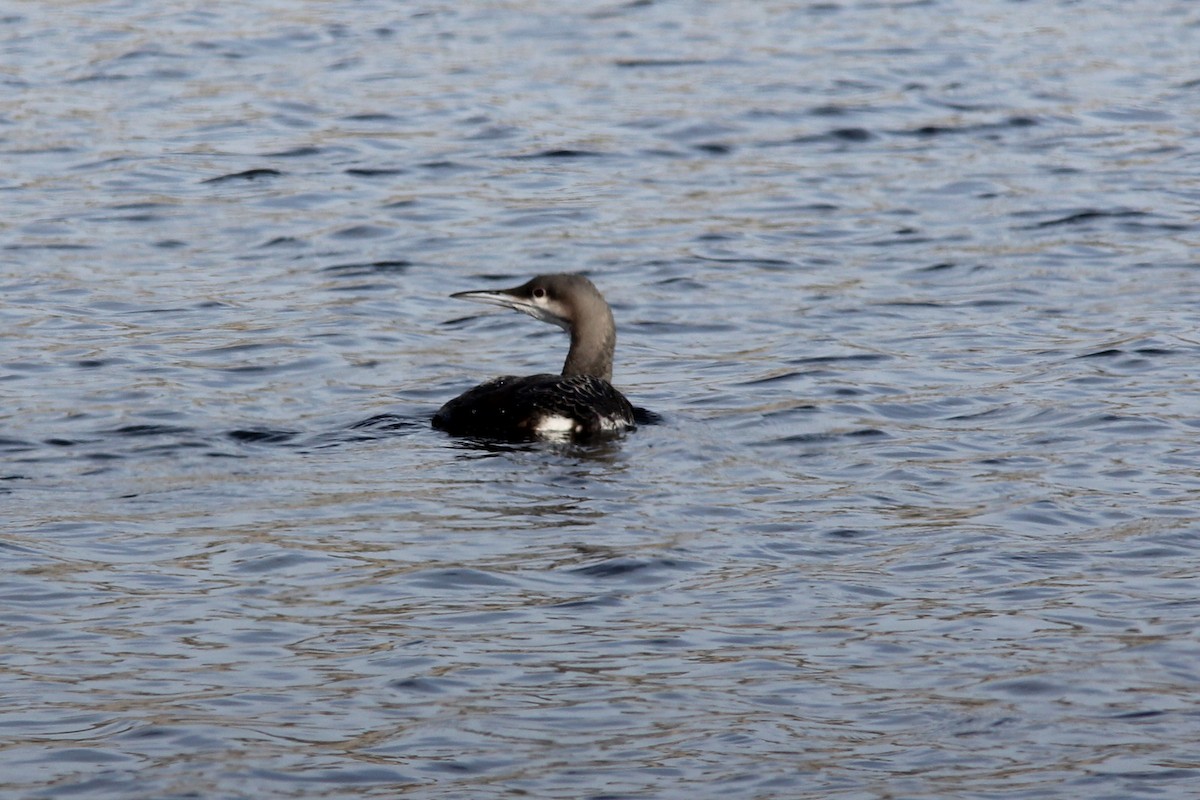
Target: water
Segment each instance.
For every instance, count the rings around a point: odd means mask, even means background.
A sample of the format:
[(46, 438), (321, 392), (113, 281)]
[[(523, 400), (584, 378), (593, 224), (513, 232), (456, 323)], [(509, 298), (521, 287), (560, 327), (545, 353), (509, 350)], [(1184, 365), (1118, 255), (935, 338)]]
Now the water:
[[(1200, 10), (1189, 3), (946, 3), (249, 4), (15, 3), (3, 12), (0, 119), (0, 482), (4, 564), (0, 629), (0, 794), (16, 798), (324, 797), (1175, 798), (1195, 797), (1199, 636), (1200, 406), (1197, 402)], [(612, 301), (620, 330), (615, 382), (663, 421), (605, 445), (482, 447), (428, 429), (439, 403), (490, 375), (555, 370), (567, 343), (550, 325), (445, 299), (450, 291), (503, 286), (552, 270), (586, 270)]]

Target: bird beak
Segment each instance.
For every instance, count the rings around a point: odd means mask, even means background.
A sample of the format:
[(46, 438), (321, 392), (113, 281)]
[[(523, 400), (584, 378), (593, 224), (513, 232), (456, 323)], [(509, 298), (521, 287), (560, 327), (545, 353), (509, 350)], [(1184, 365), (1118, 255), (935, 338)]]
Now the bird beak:
[(561, 318), (544, 306), (536, 304), (532, 299), (516, 294), (526, 287), (518, 287), (510, 290), (487, 290), (458, 292), (449, 296), (453, 298), (508, 308), (527, 314), (533, 318), (559, 326), (565, 330), (569, 330), (569, 324), (566, 320)]
[(458, 292), (450, 295), (451, 298), (461, 299), (486, 304), (509, 308), (533, 315), (535, 307), (531, 302), (509, 293), (513, 290), (481, 290)]

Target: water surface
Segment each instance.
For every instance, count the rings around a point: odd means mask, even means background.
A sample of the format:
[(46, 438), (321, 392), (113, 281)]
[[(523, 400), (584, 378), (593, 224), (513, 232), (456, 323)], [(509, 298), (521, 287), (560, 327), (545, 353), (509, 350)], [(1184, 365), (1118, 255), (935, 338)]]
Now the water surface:
[[(1187, 798), (1198, 777), (1200, 444), (1197, 223), (1200, 206), (1200, 11), (1188, 3), (942, 1), (909, 3), (294, 4), (159, 9), (133, 3), (19, 4), (6, 13), (0, 41), (0, 298), (0, 550), (0, 793), (14, 797), (388, 797)], [(620, 330), (615, 383), (663, 420), (610, 443), (487, 447), (431, 431), (428, 417), (446, 399), (493, 374), (556, 370), (567, 341), (549, 325), (448, 300), (449, 292), (517, 284), (536, 272), (586, 271), (611, 300)]]

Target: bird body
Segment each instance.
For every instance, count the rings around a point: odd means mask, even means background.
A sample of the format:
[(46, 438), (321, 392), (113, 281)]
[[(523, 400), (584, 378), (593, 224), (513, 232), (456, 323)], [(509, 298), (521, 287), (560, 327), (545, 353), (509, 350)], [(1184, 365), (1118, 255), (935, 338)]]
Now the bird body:
[(633, 409), (628, 400), (607, 381), (588, 375), (566, 377), (550, 374), (528, 376), (502, 376), (481, 384), (445, 404), (434, 417), (435, 427), (457, 435), (508, 438), (529, 438), (543, 436), (587, 437), (626, 430), (633, 425)]
[(571, 344), (561, 375), (503, 376), (483, 383), (443, 405), (433, 417), (433, 427), (455, 435), (503, 439), (562, 438), (588, 438), (630, 430), (635, 425), (633, 405), (610, 383), (616, 336), (611, 310), (591, 281), (582, 276), (561, 274), (539, 276), (511, 290), (458, 292), (453, 297), (508, 307), (560, 326), (570, 334)]

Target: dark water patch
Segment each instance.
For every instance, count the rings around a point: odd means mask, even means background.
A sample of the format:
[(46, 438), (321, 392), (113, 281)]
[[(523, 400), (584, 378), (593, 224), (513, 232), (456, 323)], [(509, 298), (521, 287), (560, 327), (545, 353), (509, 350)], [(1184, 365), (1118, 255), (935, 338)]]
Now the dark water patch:
[(227, 345), (191, 351), (188, 355), (193, 357), (208, 356), (222, 356), (239, 353), (251, 352), (266, 349), (273, 349), (279, 346), (273, 343), (255, 342), (243, 342), (237, 344)]
[(705, 141), (719, 141), (742, 130), (742, 128), (709, 121), (690, 123), (672, 130), (665, 137), (673, 141), (684, 142), (701, 143)]
[(311, 775), (293, 770), (287, 771), (251, 770), (251, 774), (271, 777), (283, 783), (322, 784), (333, 786), (347, 786), (379, 784), (384, 786), (393, 785), (397, 786), (424, 783), (426, 782), (393, 768), (369, 766), (365, 767), (321, 769), (316, 771)]
[(388, 236), (392, 234), (392, 230), (380, 226), (363, 224), (349, 227), (341, 229), (329, 235), (333, 238), (340, 239), (359, 240), (377, 238)]
[(847, 431), (835, 431), (794, 434), (766, 440), (747, 442), (752, 447), (769, 447), (799, 445), (826, 444), (845, 439), (858, 440), (891, 438), (886, 432), (873, 428), (864, 428)]
[(510, 768), (514, 766), (514, 760), (510, 758), (494, 758), (492, 759), (474, 759), (466, 760), (460, 759), (431, 761), (423, 766), (423, 770), (427, 772), (448, 774), (463, 777), (475, 775), (482, 775), (500, 768)]
[(739, 386), (756, 386), (787, 383), (798, 378), (806, 378), (811, 377), (811, 373), (796, 371), (787, 371), (733, 384)]
[(903, 227), (895, 230), (890, 238), (882, 238), (871, 241), (870, 245), (878, 247), (888, 247), (926, 245), (933, 243), (934, 239), (924, 233), (919, 229), (911, 227)]
[(1067, 686), (1060, 682), (1035, 678), (1019, 678), (1003, 680), (992, 681), (981, 687), (987, 690), (1017, 697), (1030, 697), (1054, 695), (1064, 695), (1067, 691)]
[(236, 441), (244, 443), (275, 444), (289, 442), (295, 439), (301, 433), (298, 431), (283, 429), (256, 428), (236, 429), (225, 433), (227, 437)]
[(857, 540), (877, 536), (880, 532), (853, 528), (847, 528), (844, 527), (832, 529), (823, 533), (824, 537), (833, 539), (844, 540)]
[(377, 283), (358, 283), (354, 284), (342, 285), (328, 287), (325, 291), (343, 293), (359, 293), (394, 290), (395, 286), (393, 284)]
[(682, 291), (691, 291), (702, 292), (708, 289), (706, 284), (689, 277), (670, 277), (653, 282), (657, 286), (671, 286), (675, 292)]
[(523, 210), (507, 215), (503, 224), (514, 227), (560, 225), (566, 222), (579, 222), (592, 218), (591, 212), (579, 209), (548, 208), (544, 210), (534, 211)]
[(999, 122), (956, 125), (951, 126), (943, 125), (926, 125), (911, 129), (893, 130), (893, 134), (904, 136), (915, 136), (925, 138), (952, 135), (988, 133), (995, 133), (1008, 129), (1022, 129), (1036, 126), (1040, 123), (1036, 118), (1025, 116), (1015, 116)]
[(1114, 559), (1143, 559), (1155, 561), (1181, 559), (1191, 554), (1186, 550), (1177, 548), (1161, 546), (1151, 546), (1149, 547), (1138, 547), (1130, 550), (1115, 552), (1111, 554)]
[(148, 46), (134, 49), (116, 57), (115, 61), (129, 61), (140, 60), (148, 58), (155, 59), (179, 59), (184, 58), (184, 56), (170, 52), (156, 46)]
[(134, 79), (136, 76), (118, 73), (108, 72), (92, 72), (85, 75), (70, 79), (66, 81), (67, 85), (80, 85), (92, 83), (115, 83)]
[(1119, 229), (1131, 232), (1162, 232), (1177, 233), (1193, 231), (1198, 227), (1194, 224), (1175, 222), (1160, 222), (1150, 223), (1138, 220), (1118, 222)]
[[(1081, 526), (1085, 527), (1095, 525), (1097, 521), (1094, 518), (1060, 508), (1052, 501), (1040, 501), (1031, 504), (1024, 508), (1005, 514), (1006, 518), (1014, 521), (1023, 522), (1045, 527), (1071, 528)], [(1039, 554), (1027, 558), (1015, 557), (1015, 560), (1038, 560), (1053, 557), (1046, 554)], [(1064, 554), (1056, 554), (1054, 558), (1062, 558)]]
[(795, 262), (783, 259), (751, 256), (738, 256), (696, 256), (695, 260), (702, 262), (743, 265), (776, 269), (790, 269), (798, 267)]
[(138, 201), (140, 202), (121, 203), (110, 206), (110, 210), (120, 211), (125, 210), (129, 211), (150, 210), (170, 208), (170, 204), (152, 201)]
[(618, 557), (579, 567), (571, 568), (568, 572), (593, 578), (606, 579), (618, 579), (635, 583), (660, 582), (667, 579), (659, 574), (664, 571), (671, 572), (696, 569), (699, 563), (667, 558), (658, 558), (640, 559), (625, 557)]
[(235, 173), (223, 175), (201, 181), (201, 183), (212, 184), (238, 180), (245, 181), (252, 181), (274, 176), (282, 176), (284, 173), (278, 170), (269, 168), (257, 168)]
[(823, 117), (838, 117), (865, 110), (861, 108), (837, 104), (823, 104), (809, 109), (807, 113), (812, 116)]
[(38, 250), (55, 251), (87, 251), (97, 249), (92, 245), (64, 242), (47, 242), (45, 243), (34, 243), (30, 244), (24, 243), (4, 245), (3, 249), (9, 251), (34, 251)]
[[(945, 417), (947, 422), (974, 422), (982, 420), (993, 420), (1013, 416), (1016, 412), (1014, 408), (1006, 406), (997, 406), (977, 411), (952, 415)], [(1006, 463), (1009, 459), (997, 459), (994, 463)], [(989, 463), (988, 459), (979, 463)]]
[(787, 360), (787, 364), (795, 366), (812, 366), (845, 363), (872, 363), (891, 360), (893, 356), (873, 353), (855, 353), (851, 354), (818, 356), (810, 356)]
[(1162, 710), (1140, 710), (1134, 711), (1111, 714), (1108, 718), (1120, 720), (1136, 720), (1151, 719), (1167, 715), (1169, 712)]
[(72, 166), (71, 169), (75, 171), (94, 170), (122, 165), (129, 164), (138, 160), (133, 156), (115, 156), (107, 158), (103, 158), (93, 161), (89, 161)]
[(513, 581), (501, 575), (472, 568), (436, 568), (416, 571), (400, 579), (400, 583), (411, 583), (431, 588), (442, 589), (468, 589), (486, 587), (506, 587), (515, 585)]
[(43, 440), (44, 444), (54, 447), (72, 447), (89, 444), (92, 444), (100, 440), (94, 439), (69, 439), (58, 437), (54, 437)]
[[(120, 732), (115, 738), (135, 742), (142, 740), (173, 739), (184, 734), (184, 728), (182, 727), (153, 724), (142, 724), (132, 729)], [(179, 794), (180, 799), (188, 796), (199, 798), (199, 794), (195, 793)]]
[(496, 141), (514, 138), (520, 133), (519, 129), (513, 126), (497, 125), (490, 125), (466, 137), (466, 141)]
[(577, 598), (553, 604), (551, 607), (558, 609), (604, 609), (613, 608), (621, 605), (622, 601), (618, 596), (610, 595), (601, 595), (597, 596), (582, 598)]
[(325, 561), (325, 558), (300, 552), (288, 552), (282, 554), (249, 558), (239, 561), (233, 566), (233, 570), (238, 573), (259, 574), (291, 569), (300, 566)]
[(363, 113), (353, 114), (342, 117), (343, 120), (357, 122), (368, 122), (391, 123), (399, 121), (399, 118), (392, 114), (384, 112), (367, 112)]
[(435, 160), (420, 163), (419, 166), (427, 170), (443, 172), (452, 172), (471, 171), (477, 169), (476, 167), (451, 160)]
[(627, 0), (626, 2), (588, 12), (585, 16), (589, 19), (600, 21), (612, 18), (620, 18), (628, 15), (632, 12), (653, 6), (657, 0)]
[(509, 157), (515, 160), (540, 159), (549, 159), (553, 160), (564, 159), (577, 159), (605, 157), (607, 154), (597, 151), (562, 148), (544, 150), (527, 154), (520, 154)]
[(464, 688), (465, 684), (461, 681), (450, 680), (441, 677), (435, 678), (415, 677), (389, 681), (386, 685), (391, 689), (408, 694), (434, 695), (445, 693), (449, 687), (457, 689)]
[(208, 368), (227, 374), (266, 374), (285, 373), (308, 370), (314, 370), (326, 364), (326, 358), (301, 358), (286, 362), (277, 362), (269, 364), (254, 364), (230, 366), (212, 366)]
[(1031, 224), (1026, 228), (1035, 229), (1071, 225), (1077, 225), (1098, 220), (1111, 219), (1128, 219), (1148, 216), (1147, 212), (1125, 209), (1104, 210), (1100, 209), (1086, 209), (1048, 220)]
[(305, 247), (309, 245), (302, 239), (291, 236), (278, 236), (268, 240), (258, 247), (263, 248), (298, 247)]
[[(81, 152), (81, 148), (63, 145), (50, 145), (52, 146), (7, 149), (0, 151), (7, 155), (14, 156), (24, 156), (57, 155), (77, 154)], [(12, 124), (11, 119), (4, 117), (0, 117), (0, 124)]]
[[(715, 333), (737, 329), (734, 325), (694, 323), (680, 323), (656, 321), (640, 321), (624, 327), (659, 334)], [(474, 319), (477, 317), (468, 317), (467, 319)]]
[(890, 435), (884, 431), (873, 428), (863, 428), (846, 432), (840, 435), (846, 438), (864, 439), (890, 438)]
[(13, 372), (28, 373), (47, 372), (55, 369), (54, 365), (47, 363), (24, 361), (17, 361), (5, 363), (0, 366)]
[(292, 149), (264, 154), (268, 157), (283, 158), (301, 158), (317, 156), (326, 153), (327, 149), (314, 146), (301, 146)]
[(948, 308), (951, 304), (930, 300), (889, 300), (876, 303), (876, 305), (882, 307), (905, 308), (938, 309)]
[(142, 424), (124, 426), (119, 428), (99, 431), (103, 434), (130, 437), (140, 437), (189, 434), (194, 433), (194, 429), (187, 427), (164, 425)]
[(410, 432), (414, 429), (425, 429), (428, 425), (428, 420), (416, 420), (412, 418), (390, 413), (382, 413), (352, 424), (350, 429), (361, 431), (378, 431), (388, 433)]
[(1168, 122), (1174, 118), (1174, 113), (1147, 108), (1140, 105), (1121, 108), (1107, 108), (1088, 112), (1092, 116), (1103, 119), (1128, 122)]
[(613, 61), (614, 66), (624, 69), (651, 68), (668, 68), (706, 65), (714, 62), (701, 59), (644, 58), (629, 58), (627, 59), (617, 59)]
[(406, 260), (382, 260), (372, 262), (340, 264), (322, 268), (321, 272), (346, 277), (363, 277), (384, 274), (401, 274), (413, 266), (413, 262)]
[(54, 750), (52, 754), (47, 760), (57, 763), (99, 764), (120, 763), (133, 760), (132, 756), (99, 748), (89, 747), (69, 747)]
[(703, 143), (692, 146), (695, 150), (713, 155), (725, 155), (730, 153), (734, 150), (731, 144), (715, 143)]
[(212, 447), (212, 442), (193, 440), (178, 440), (172, 442), (135, 447), (130, 450), (130, 455), (162, 455), (175, 453), (185, 450), (198, 450)]
[(826, 135), (829, 138), (840, 141), (853, 142), (864, 142), (873, 139), (874, 135), (869, 130), (859, 127), (847, 127), (830, 130)]
[[(1193, 781), (1200, 778), (1200, 770), (1183, 767), (1160, 767), (1149, 770), (1094, 770), (1094, 774), (1077, 782), (1082, 783), (1101, 783), (1109, 787), (1113, 779), (1117, 778), (1140, 782), (1143, 781), (1155, 783), (1162, 781)], [(1161, 791), (1155, 790), (1152, 796), (1162, 796)]]
[(401, 168), (347, 168), (344, 172), (345, 174), (358, 177), (388, 177), (406, 174), (408, 170)]
[(141, 213), (137, 214), (111, 215), (98, 215), (90, 216), (89, 219), (96, 222), (122, 222), (145, 223), (161, 221), (164, 217), (160, 215), (148, 213)]
[[(1042, 549), (1032, 546), (1028, 550), (1020, 552), (997, 554), (998, 559), (1017, 565), (1021, 570), (1031, 569), (1051, 574), (1076, 569), (1080, 564), (1089, 562), (1089, 554), (1078, 550), (1064, 549)], [(999, 588), (987, 592), (987, 595), (1021, 597), (1025, 597), (1027, 592), (1038, 592), (1047, 591), (1063, 593), (1071, 593), (1059, 584), (1050, 585), (1023, 582), (1018, 584), (1004, 584)], [(1055, 508), (1053, 503), (1046, 501), (1032, 505), (1048, 508)]]
[(809, 144), (833, 142), (838, 143), (860, 143), (872, 140), (876, 137), (867, 129), (859, 127), (845, 127), (832, 129), (822, 133), (798, 135), (787, 141), (791, 144)]
[(962, 304), (963, 307), (978, 308), (1006, 308), (1018, 305), (1025, 305), (1022, 301), (1002, 299), (998, 298), (982, 298), (980, 299), (968, 301)]
[(1099, 413), (1072, 420), (1065, 423), (1065, 427), (1074, 428), (1098, 428), (1116, 432), (1138, 433), (1143, 432), (1148, 433), (1169, 428), (1168, 424), (1162, 420), (1150, 417), (1141, 417), (1109, 413)]
[(636, 155), (640, 157), (660, 159), (683, 159), (688, 157), (688, 152), (680, 150), (656, 147), (638, 149)]
[(793, 417), (808, 416), (821, 411), (821, 407), (805, 402), (798, 402), (794, 405), (787, 408), (780, 408), (769, 411), (762, 414), (762, 419), (774, 421), (785, 420)]
[(1108, 348), (1103, 350), (1092, 352), (1074, 357), (1080, 359), (1111, 358), (1125, 355), (1125, 351), (1118, 348)]

